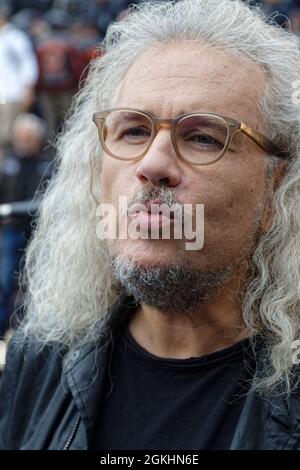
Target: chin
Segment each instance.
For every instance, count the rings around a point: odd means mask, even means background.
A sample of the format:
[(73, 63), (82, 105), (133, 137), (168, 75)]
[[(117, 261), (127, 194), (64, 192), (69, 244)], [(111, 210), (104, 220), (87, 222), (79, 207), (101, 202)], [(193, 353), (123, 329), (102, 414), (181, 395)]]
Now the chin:
[(156, 266), (162, 266), (171, 264), (170, 262), (174, 261), (179, 258), (178, 255), (181, 252), (180, 258), (181, 260), (185, 257), (181, 251), (175, 243), (158, 240), (131, 240), (123, 244), (117, 243), (111, 249), (112, 256), (120, 256), (127, 260), (145, 267)]

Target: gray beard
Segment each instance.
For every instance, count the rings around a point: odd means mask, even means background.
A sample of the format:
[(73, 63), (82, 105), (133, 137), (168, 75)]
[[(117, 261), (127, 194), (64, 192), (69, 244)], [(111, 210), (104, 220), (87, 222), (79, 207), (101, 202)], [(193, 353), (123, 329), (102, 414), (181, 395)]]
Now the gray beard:
[[(229, 266), (218, 271), (199, 271), (193, 265), (177, 263), (173, 265), (146, 267), (133, 262), (120, 255), (113, 257), (111, 263), (113, 274), (127, 293), (133, 296), (138, 303), (142, 303), (164, 312), (170, 312), (174, 314), (193, 313), (199, 305), (211, 302), (217, 294), (220, 288), (224, 287), (230, 280), (237, 268), (243, 268), (243, 276), (240, 287), (242, 296), (247, 283), (253, 275), (252, 257), (261, 235), (260, 223), (267, 198), (266, 190), (256, 206), (255, 223), (248, 240), (239, 258)], [(171, 192), (168, 188), (158, 194), (164, 202), (173, 201)]]
[(218, 272), (204, 272), (198, 271), (189, 266), (176, 265), (172, 266), (152, 267), (145, 267), (129, 261), (120, 256), (113, 258), (112, 266), (114, 275), (128, 294), (133, 296), (136, 301), (162, 311), (182, 314), (192, 312), (201, 304), (209, 302), (213, 299), (219, 288), (227, 284), (232, 274), (232, 269), (228, 268)]

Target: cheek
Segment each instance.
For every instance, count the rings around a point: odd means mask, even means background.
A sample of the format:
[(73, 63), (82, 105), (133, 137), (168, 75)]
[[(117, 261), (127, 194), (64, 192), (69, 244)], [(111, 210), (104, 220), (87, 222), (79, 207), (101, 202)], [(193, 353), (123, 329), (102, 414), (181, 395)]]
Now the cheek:
[(236, 259), (253, 238), (256, 227), (256, 219), (257, 213), (256, 208), (264, 187), (264, 182), (263, 173), (246, 173), (236, 176), (232, 173), (223, 172), (218, 173), (211, 170), (197, 179), (197, 184), (192, 183), (193, 188), (190, 193), (193, 202), (197, 201), (204, 204), (204, 247), (201, 255), (211, 263), (212, 259), (219, 260), (226, 265)]
[(219, 169), (207, 168), (207, 170), (192, 176), (184, 191), (192, 202), (199, 202), (205, 204), (207, 211), (211, 216), (215, 215), (220, 217), (223, 213), (226, 216), (237, 212), (250, 211), (256, 206), (257, 199), (262, 192), (265, 184), (263, 172), (257, 171), (242, 171), (236, 174), (228, 169)]
[(246, 222), (247, 217), (253, 212), (257, 202), (257, 194), (253, 188), (245, 185), (241, 186), (232, 185), (231, 187), (223, 187), (211, 193), (208, 190), (205, 196), (205, 207), (207, 216), (211, 222), (216, 222), (223, 220), (225, 223), (230, 221), (231, 224), (238, 225), (242, 222)]
[(218, 195), (217, 199), (212, 196), (207, 203), (207, 216), (209, 221), (213, 224), (218, 224), (218, 221), (222, 221), (222, 230), (242, 233), (249, 231), (254, 222), (256, 209), (261, 191), (261, 187), (254, 185), (249, 181), (240, 180), (237, 184), (232, 183), (229, 187), (227, 186), (222, 189)]
[(112, 174), (113, 174), (112, 170), (111, 165), (107, 164), (105, 157), (102, 165), (101, 180), (101, 196), (102, 202), (108, 203), (111, 199), (111, 192), (110, 190), (112, 182)]
[(101, 179), (101, 189), (102, 201), (106, 203), (110, 202), (115, 203), (118, 201), (119, 196), (124, 195), (128, 195), (133, 177), (131, 166), (126, 162), (119, 162), (118, 160), (114, 160), (108, 157), (104, 157), (102, 168)]

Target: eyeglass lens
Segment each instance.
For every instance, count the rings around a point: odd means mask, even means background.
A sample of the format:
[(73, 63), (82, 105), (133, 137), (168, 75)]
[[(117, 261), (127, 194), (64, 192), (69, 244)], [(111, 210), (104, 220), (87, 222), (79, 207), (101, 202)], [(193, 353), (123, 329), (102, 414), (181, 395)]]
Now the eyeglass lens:
[[(197, 114), (181, 118), (177, 123), (175, 135), (178, 148), (182, 158), (194, 163), (208, 163), (215, 160), (222, 152), (227, 141), (229, 132), (227, 123), (221, 117)], [(151, 142), (154, 131), (152, 121), (147, 115), (133, 111), (116, 110), (109, 113), (106, 117), (102, 130), (102, 138), (108, 151), (119, 158), (128, 160), (136, 158), (144, 153), (148, 148)]]

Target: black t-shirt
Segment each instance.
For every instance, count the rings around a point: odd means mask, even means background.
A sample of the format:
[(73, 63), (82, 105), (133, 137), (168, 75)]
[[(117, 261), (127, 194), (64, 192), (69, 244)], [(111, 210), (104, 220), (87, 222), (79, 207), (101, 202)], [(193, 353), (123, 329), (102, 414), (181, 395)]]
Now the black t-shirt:
[(251, 353), (252, 349), (247, 339), (225, 349), (204, 356), (185, 359), (170, 359), (158, 357), (150, 353), (138, 344), (126, 328), (122, 335), (116, 341), (110, 365), (106, 375), (104, 399), (98, 419), (98, 423), (93, 448), (99, 450), (180, 450), (229, 449), (245, 396), (249, 390), (255, 364)]

